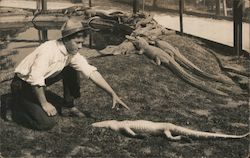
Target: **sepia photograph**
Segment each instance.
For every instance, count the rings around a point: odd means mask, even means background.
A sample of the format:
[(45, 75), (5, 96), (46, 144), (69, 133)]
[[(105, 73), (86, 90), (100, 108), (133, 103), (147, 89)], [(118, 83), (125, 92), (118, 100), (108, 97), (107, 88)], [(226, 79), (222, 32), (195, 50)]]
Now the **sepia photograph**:
[(0, 158), (166, 158), (250, 158), (250, 4), (250, 0), (0, 0)]

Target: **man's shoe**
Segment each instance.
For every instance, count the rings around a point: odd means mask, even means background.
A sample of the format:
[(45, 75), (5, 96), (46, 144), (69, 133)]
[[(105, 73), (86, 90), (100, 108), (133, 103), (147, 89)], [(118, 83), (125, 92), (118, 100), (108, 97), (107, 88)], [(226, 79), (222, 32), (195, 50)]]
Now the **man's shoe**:
[(74, 117), (79, 117), (80, 118), (85, 117), (84, 113), (83, 113), (78, 109), (75, 107), (71, 107), (73, 108), (68, 108), (63, 111), (65, 112), (62, 112), (62, 116), (63, 115)]

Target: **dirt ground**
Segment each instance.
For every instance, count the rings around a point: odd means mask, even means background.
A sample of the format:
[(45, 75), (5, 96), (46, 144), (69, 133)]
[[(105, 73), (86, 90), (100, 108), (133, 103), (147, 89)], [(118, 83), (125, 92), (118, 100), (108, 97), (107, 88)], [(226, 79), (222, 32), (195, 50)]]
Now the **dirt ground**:
[[(249, 149), (249, 142), (248, 138), (233, 140), (209, 139), (186, 141), (171, 141), (163, 137), (148, 137), (144, 139), (127, 138), (119, 133), (106, 129), (96, 129), (91, 127), (91, 123), (98, 121), (111, 119), (122, 120), (135, 120), (140, 119), (164, 122), (170, 122), (188, 128), (202, 131), (206, 131), (230, 134), (243, 134), (249, 131), (249, 108), (248, 95), (242, 95), (230, 94), (229, 97), (221, 97), (201, 91), (191, 86), (180, 79), (172, 72), (167, 68), (155, 65), (153, 62), (143, 55), (132, 54), (127, 56), (121, 55), (90, 59), (89, 62), (97, 67), (101, 73), (123, 100), (132, 109), (128, 111), (122, 108), (118, 109), (111, 109), (112, 103), (111, 97), (105, 92), (88, 80), (83, 78), (81, 90), (82, 96), (78, 99), (76, 104), (80, 110), (84, 111), (86, 118), (81, 119), (69, 117), (56, 117), (58, 124), (50, 131), (42, 132), (31, 130), (20, 126), (13, 122), (0, 120), (1, 126), (0, 141), (1, 153), (2, 157), (169, 157), (173, 158), (186, 157), (208, 157), (243, 158), (247, 157)], [(212, 73), (221, 73), (215, 61), (214, 57), (206, 51), (198, 44), (196, 40), (176, 35), (163, 37), (167, 41), (178, 47), (184, 55), (202, 69)], [(249, 70), (249, 60), (241, 57), (240, 62), (236, 60), (234, 56), (227, 56), (219, 55), (223, 60), (224, 64), (235, 64), (239, 62), (241, 67)], [(62, 97), (62, 84), (58, 83), (48, 88), (49, 91)], [(9, 86), (10, 82), (5, 82), (1, 84), (0, 95), (5, 94), (9, 92)]]

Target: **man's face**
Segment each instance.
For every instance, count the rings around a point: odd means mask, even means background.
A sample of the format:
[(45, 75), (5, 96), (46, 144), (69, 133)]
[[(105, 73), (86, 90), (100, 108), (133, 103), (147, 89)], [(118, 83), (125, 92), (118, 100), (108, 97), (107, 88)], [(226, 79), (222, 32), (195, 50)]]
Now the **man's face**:
[(65, 46), (68, 52), (68, 53), (73, 55), (77, 53), (83, 46), (84, 41), (85, 37), (84, 38), (83, 33), (76, 33), (76, 34), (70, 37), (69, 37), (66, 39), (64, 41)]

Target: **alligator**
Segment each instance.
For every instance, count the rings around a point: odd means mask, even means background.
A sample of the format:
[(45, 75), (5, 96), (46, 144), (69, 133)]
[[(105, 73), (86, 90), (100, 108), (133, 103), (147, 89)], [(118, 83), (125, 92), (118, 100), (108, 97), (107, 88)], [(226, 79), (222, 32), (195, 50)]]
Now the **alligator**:
[(145, 120), (132, 120), (134, 121), (126, 120), (122, 121), (112, 120), (106, 120), (108, 121), (97, 122), (92, 124), (93, 127), (106, 128), (107, 128), (111, 129), (115, 131), (122, 132), (127, 135), (131, 137), (135, 137), (135, 138), (143, 134), (156, 135), (160, 135), (164, 134), (168, 139), (173, 140), (181, 140), (181, 139), (186, 137), (187, 138), (191, 137), (194, 138), (207, 139), (212, 138), (233, 139), (238, 139), (246, 137), (250, 134), (248, 133), (241, 135), (232, 135), (216, 133), (198, 131), (175, 125), (171, 123), (158, 122), (154, 122)]
[(203, 71), (195, 65), (185, 57), (181, 54), (178, 48), (172, 46), (172, 45), (165, 41), (161, 40), (156, 40), (155, 42), (156, 46), (157, 46), (163, 50), (168, 53), (181, 65), (190, 70), (197, 75), (214, 81), (223, 83), (231, 85), (235, 84), (234, 83), (234, 82), (230, 80), (226, 80), (223, 78), (219, 76), (207, 73)]

